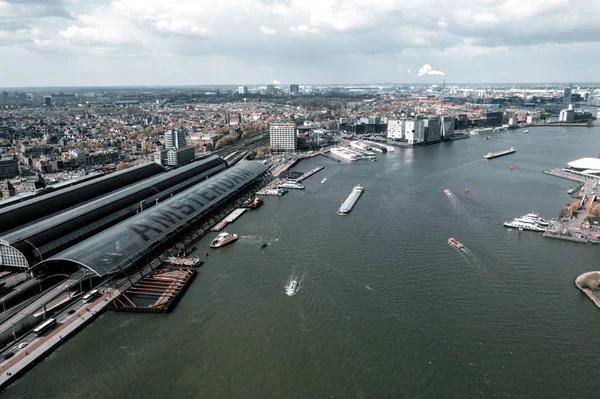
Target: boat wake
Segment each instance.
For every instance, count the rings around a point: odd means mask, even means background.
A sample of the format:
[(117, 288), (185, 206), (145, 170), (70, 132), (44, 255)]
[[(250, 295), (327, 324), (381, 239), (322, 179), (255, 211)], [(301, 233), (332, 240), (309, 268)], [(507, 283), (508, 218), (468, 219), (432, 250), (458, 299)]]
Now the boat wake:
[(449, 190), (444, 191), (447, 197), (450, 201), (453, 207), (453, 209), (462, 212), (466, 211), (465, 210), (464, 205), (456, 195)]
[(485, 159), (478, 159), (476, 160), (467, 162), (461, 165), (456, 166), (452, 168), (436, 173), (424, 176), (424, 180), (445, 176), (457, 170), (477, 163), (485, 161)]

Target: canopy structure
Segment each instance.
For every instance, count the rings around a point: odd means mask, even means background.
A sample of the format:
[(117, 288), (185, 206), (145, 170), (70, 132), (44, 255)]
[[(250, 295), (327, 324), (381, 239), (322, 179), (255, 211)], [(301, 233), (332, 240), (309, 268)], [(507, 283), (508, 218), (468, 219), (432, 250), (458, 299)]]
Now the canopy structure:
[(240, 163), (213, 177), (194, 186), (148, 210), (140, 213), (54, 256), (35, 265), (32, 270), (36, 274), (48, 273), (54, 269), (70, 265), (88, 268), (99, 276), (104, 276), (124, 270), (141, 260), (149, 261), (155, 258), (163, 244), (208, 215), (219, 206), (234, 198), (237, 194), (253, 186), (268, 173), (266, 166), (259, 162), (250, 161)]
[[(162, 173), (143, 181), (77, 207), (12, 232), (0, 238), (15, 251), (25, 257), (29, 265), (31, 266), (117, 224), (141, 211), (148, 209), (157, 203), (221, 172), (227, 168), (226, 162), (218, 156), (212, 156), (166, 173)], [(5, 262), (0, 258), (0, 266), (15, 266)]]
[(42, 195), (36, 198), (9, 206), (0, 209), (0, 233), (4, 233), (40, 220), (78, 205), (158, 174), (166, 172), (164, 168), (153, 162), (144, 164), (106, 175), (102, 177), (48, 194)]

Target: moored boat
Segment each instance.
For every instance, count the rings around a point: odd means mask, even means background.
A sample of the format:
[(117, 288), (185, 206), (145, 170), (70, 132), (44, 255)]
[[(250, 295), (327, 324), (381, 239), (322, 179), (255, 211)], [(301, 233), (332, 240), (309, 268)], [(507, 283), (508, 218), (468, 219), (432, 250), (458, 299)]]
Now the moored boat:
[(537, 232), (544, 232), (548, 229), (545, 229), (547, 228), (534, 223), (525, 222), (514, 220), (510, 222), (504, 222), (504, 226), (506, 227), (518, 229), (521, 231), (525, 230)]
[(277, 187), (281, 189), (281, 188), (288, 189), (299, 189), (301, 190), (306, 188), (302, 185), (296, 182), (295, 182), (288, 181), (278, 185)]
[(211, 241), (210, 246), (210, 247), (215, 248), (219, 248), (228, 244), (235, 242), (238, 238), (237, 234), (232, 234), (225, 232), (221, 232), (216, 238)]

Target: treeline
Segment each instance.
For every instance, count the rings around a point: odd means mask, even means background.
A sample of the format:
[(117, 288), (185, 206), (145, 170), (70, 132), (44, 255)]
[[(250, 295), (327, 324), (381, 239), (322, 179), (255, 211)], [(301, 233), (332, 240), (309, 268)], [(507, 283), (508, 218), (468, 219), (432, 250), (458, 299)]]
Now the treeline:
[[(265, 132), (267, 130), (265, 124), (261, 122), (256, 122), (252, 124), (244, 124), (239, 127), (234, 133), (230, 133), (226, 134), (217, 141), (215, 146), (216, 150), (232, 144), (242, 139), (248, 138)], [(232, 129), (225, 127), (219, 128), (214, 132), (219, 135), (221, 131), (223, 133), (225, 128), (228, 133)]]

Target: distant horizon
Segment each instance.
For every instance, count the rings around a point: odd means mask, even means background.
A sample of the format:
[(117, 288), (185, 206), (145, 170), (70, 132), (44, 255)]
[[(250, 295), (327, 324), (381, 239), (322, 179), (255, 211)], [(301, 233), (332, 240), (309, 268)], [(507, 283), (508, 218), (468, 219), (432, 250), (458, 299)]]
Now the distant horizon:
[[(274, 84), (272, 83), (223, 83), (221, 84), (148, 84), (126, 85), (58, 85), (36, 86), (8, 86), (4, 87), (0, 86), (0, 91), (11, 91), (25, 89), (100, 89), (106, 88), (111, 89), (164, 88), (237, 88), (242, 86), (253, 87), (260, 87)], [(491, 85), (502, 86), (541, 86), (543, 85), (568, 87), (569, 85), (578, 86), (597, 86), (600, 90), (600, 81), (596, 82), (575, 81), (565, 82), (481, 82), (477, 83), (471, 82), (449, 82), (445, 81), (445, 86), (474, 86), (478, 87)], [(402, 83), (388, 82), (343, 83), (299, 83), (292, 82), (275, 84), (273, 86), (282, 86), (287, 87), (293, 84), (301, 86), (408, 86), (430, 86), (443, 84), (443, 82), (406, 82)]]

